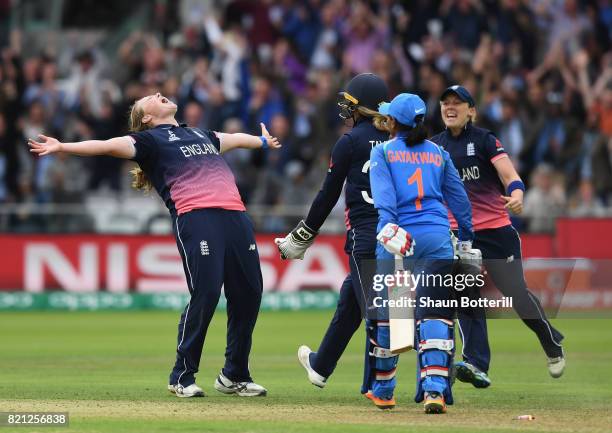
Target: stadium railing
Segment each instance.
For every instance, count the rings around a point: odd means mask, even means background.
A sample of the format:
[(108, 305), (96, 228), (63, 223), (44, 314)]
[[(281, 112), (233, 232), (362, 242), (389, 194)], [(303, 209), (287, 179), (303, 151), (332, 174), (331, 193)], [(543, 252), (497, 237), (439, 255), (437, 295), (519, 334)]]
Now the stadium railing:
[[(146, 197), (138, 197), (120, 198), (108, 196), (97, 196), (86, 200), (84, 204), (49, 203), (41, 204), (36, 203), (0, 204), (0, 233), (91, 233), (114, 234), (172, 234), (171, 222), (167, 212), (161, 203)], [(247, 208), (258, 232), (279, 233), (290, 231), (308, 212), (308, 206), (296, 205), (273, 206), (252, 205)], [(344, 218), (342, 212), (333, 212), (321, 229), (322, 232), (340, 234), (345, 231)]]

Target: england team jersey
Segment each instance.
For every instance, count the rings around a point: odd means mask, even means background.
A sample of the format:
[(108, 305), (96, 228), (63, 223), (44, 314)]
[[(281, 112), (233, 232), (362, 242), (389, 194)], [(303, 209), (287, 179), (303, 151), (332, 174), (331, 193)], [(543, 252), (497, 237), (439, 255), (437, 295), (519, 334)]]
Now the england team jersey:
[(375, 127), (369, 119), (361, 118), (356, 123), (353, 128), (338, 139), (332, 151), (327, 175), (322, 186), (313, 203), (305, 221), (308, 226), (316, 230), (320, 228), (339, 198), (343, 185), (345, 185), (345, 224), (348, 231), (356, 227), (360, 228), (375, 227), (379, 216), (373, 205), (369, 178), (370, 156), (371, 149), (388, 138), (388, 133), (380, 131)]
[[(506, 195), (503, 185), (493, 164), (497, 160), (508, 156), (502, 145), (490, 131), (468, 124), (459, 136), (455, 137), (447, 130), (431, 138), (431, 140), (439, 145), (449, 153), (467, 192), (472, 205), (473, 225), (475, 231), (503, 227), (511, 224), (508, 213), (504, 207), (505, 203), (501, 196)], [(449, 218), (452, 229), (457, 229), (457, 224), (453, 216), (449, 211)]]
[(238, 191), (232, 171), (220, 154), (220, 141), (217, 135), (212, 131), (166, 124), (148, 130), (130, 134), (134, 141), (136, 154), (133, 160), (137, 162), (147, 176), (173, 216), (180, 215), (195, 209), (210, 208), (244, 211), (245, 207)]

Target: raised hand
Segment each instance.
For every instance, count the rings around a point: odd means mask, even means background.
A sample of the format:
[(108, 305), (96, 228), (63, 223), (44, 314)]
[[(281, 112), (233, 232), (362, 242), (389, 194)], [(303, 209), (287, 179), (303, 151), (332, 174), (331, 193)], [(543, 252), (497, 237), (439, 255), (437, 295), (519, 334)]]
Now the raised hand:
[(268, 131), (264, 123), (260, 123), (262, 134), (262, 136), (266, 138), (268, 146), (271, 148), (278, 148), (283, 147), (278, 139), (278, 138), (272, 136)]
[(37, 154), (38, 156), (42, 156), (63, 151), (62, 150), (62, 143), (57, 140), (57, 139), (40, 134), (37, 138), (41, 141), (36, 141), (33, 139), (28, 139), (28, 145), (31, 147), (30, 152)]
[(574, 56), (572, 60), (577, 69), (583, 69), (587, 67), (589, 63), (590, 59), (588, 54), (586, 50), (579, 50)]

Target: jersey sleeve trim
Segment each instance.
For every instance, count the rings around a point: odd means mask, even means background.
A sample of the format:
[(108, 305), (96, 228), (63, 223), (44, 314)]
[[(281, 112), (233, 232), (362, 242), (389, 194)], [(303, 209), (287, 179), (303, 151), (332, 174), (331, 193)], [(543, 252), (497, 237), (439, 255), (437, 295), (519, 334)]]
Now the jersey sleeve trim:
[(219, 143), (219, 151), (221, 147), (222, 147), (224, 139), (224, 133), (215, 131), (212, 131), (213, 135), (218, 139)]
[(503, 158), (507, 158), (508, 156), (508, 154), (504, 153), (502, 154), (496, 155), (489, 160), (491, 161), (489, 162), (494, 163), (499, 160)]

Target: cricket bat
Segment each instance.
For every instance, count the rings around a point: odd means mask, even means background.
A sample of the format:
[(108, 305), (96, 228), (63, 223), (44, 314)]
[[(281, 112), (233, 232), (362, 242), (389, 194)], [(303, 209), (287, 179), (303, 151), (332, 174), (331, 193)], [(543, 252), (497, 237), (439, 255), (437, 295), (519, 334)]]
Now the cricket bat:
[[(415, 330), (414, 309), (407, 306), (395, 307), (389, 308), (390, 346), (391, 353), (397, 354), (412, 350), (414, 346)], [(412, 291), (410, 285), (406, 286), (401, 284), (390, 289), (388, 295), (388, 299), (398, 301), (408, 297), (412, 298)], [(395, 255), (395, 272), (404, 271), (403, 260), (404, 257), (400, 255)]]

